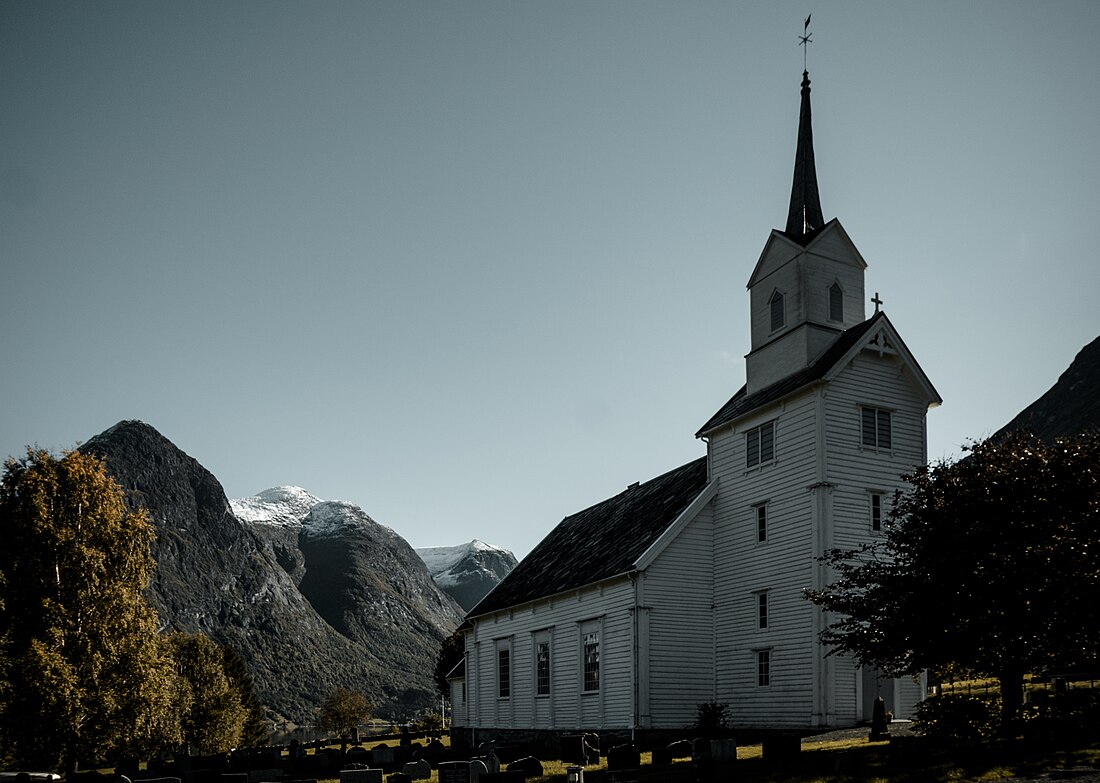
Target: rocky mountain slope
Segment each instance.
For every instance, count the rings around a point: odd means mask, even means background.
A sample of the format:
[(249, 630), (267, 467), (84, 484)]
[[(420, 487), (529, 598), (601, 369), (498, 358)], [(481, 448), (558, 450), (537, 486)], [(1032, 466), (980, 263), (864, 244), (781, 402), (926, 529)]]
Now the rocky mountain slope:
[(415, 550), (426, 564), (436, 583), (458, 603), (467, 612), (475, 605), (516, 566), (517, 560), (510, 551), (490, 545), (475, 539), (469, 543), (450, 547), (419, 548)]
[[(275, 715), (303, 723), (312, 719), (316, 707), (335, 687), (350, 687), (367, 695), (379, 716), (400, 718), (436, 703), (432, 675), (439, 644), (459, 623), (461, 611), (433, 582), (429, 572), (407, 543), (352, 505), (319, 502), (302, 491), (298, 497), (281, 496), (265, 522), (237, 518), (217, 478), (147, 424), (126, 420), (86, 442), (80, 450), (101, 455), (126, 492), (128, 504), (147, 507), (158, 536), (152, 549), (158, 565), (147, 593), (166, 629), (201, 632), (238, 649), (252, 670), (262, 700)], [(304, 519), (297, 513), (309, 506)]]
[(1027, 428), (1032, 430), (1045, 441), (1051, 441), (1060, 436), (1074, 435), (1090, 429), (1100, 429), (1100, 336), (1080, 350), (1070, 366), (1059, 378), (1052, 388), (1025, 409), (992, 437), (997, 438), (1007, 433)]

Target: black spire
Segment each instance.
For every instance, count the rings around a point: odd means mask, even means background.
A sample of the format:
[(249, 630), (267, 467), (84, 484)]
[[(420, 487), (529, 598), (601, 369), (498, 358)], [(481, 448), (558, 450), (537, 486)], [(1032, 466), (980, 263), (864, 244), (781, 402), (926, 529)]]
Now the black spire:
[(801, 105), (794, 173), (790, 206), (786, 226), (786, 233), (794, 237), (806, 237), (824, 224), (818, 189), (814, 157), (811, 118), (810, 95), (810, 81), (808, 77), (808, 71), (804, 71), (801, 87)]

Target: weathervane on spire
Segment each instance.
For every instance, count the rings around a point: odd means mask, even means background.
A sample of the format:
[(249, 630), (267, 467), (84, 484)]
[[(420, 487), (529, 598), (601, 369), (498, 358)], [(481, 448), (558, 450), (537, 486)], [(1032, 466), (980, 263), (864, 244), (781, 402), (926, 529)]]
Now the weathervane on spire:
[(804, 47), (804, 71), (808, 71), (807, 64), (807, 58), (808, 44), (813, 42), (812, 39), (812, 33), (809, 33), (808, 28), (811, 20), (812, 14), (809, 14), (804, 21), (804, 34), (799, 36), (799, 45)]

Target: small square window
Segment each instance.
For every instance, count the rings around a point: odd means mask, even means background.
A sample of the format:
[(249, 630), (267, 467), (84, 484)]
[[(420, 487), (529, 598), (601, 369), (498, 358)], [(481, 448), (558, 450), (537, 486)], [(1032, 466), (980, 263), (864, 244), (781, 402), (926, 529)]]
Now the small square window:
[(870, 407), (861, 407), (861, 439), (862, 445), (875, 448), (888, 449), (892, 448), (892, 430), (891, 411)]
[(772, 421), (746, 431), (746, 467), (750, 467), (773, 460), (775, 454), (774, 433), (776, 424)]

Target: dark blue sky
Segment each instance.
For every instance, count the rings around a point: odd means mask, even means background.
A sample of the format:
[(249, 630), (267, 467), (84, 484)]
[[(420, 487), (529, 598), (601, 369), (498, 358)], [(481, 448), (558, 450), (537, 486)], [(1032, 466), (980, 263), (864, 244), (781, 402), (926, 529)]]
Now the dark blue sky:
[(742, 383), (749, 336), (745, 284), (771, 229), (785, 222), (798, 112), (802, 18), (812, 10), (811, 72), (818, 171), (825, 216), (839, 217), (870, 265), (866, 278), (946, 402), (928, 418), (930, 457), (953, 456), (964, 441), (991, 433), (1052, 385), (1080, 348), (1100, 333), (1100, 273), (1093, 235), (1100, 206), (1100, 89), (1094, 52), (1100, 5), (1094, 2), (766, 3), (690, 2), (5, 2), (0, 7), (0, 344), (4, 399), (0, 452), (71, 447), (126, 417), (146, 420), (216, 473), (232, 498), (291, 483), (324, 498), (350, 500), (418, 546), (452, 544), (478, 537), (523, 554), (562, 517), (704, 453), (692, 434)]

